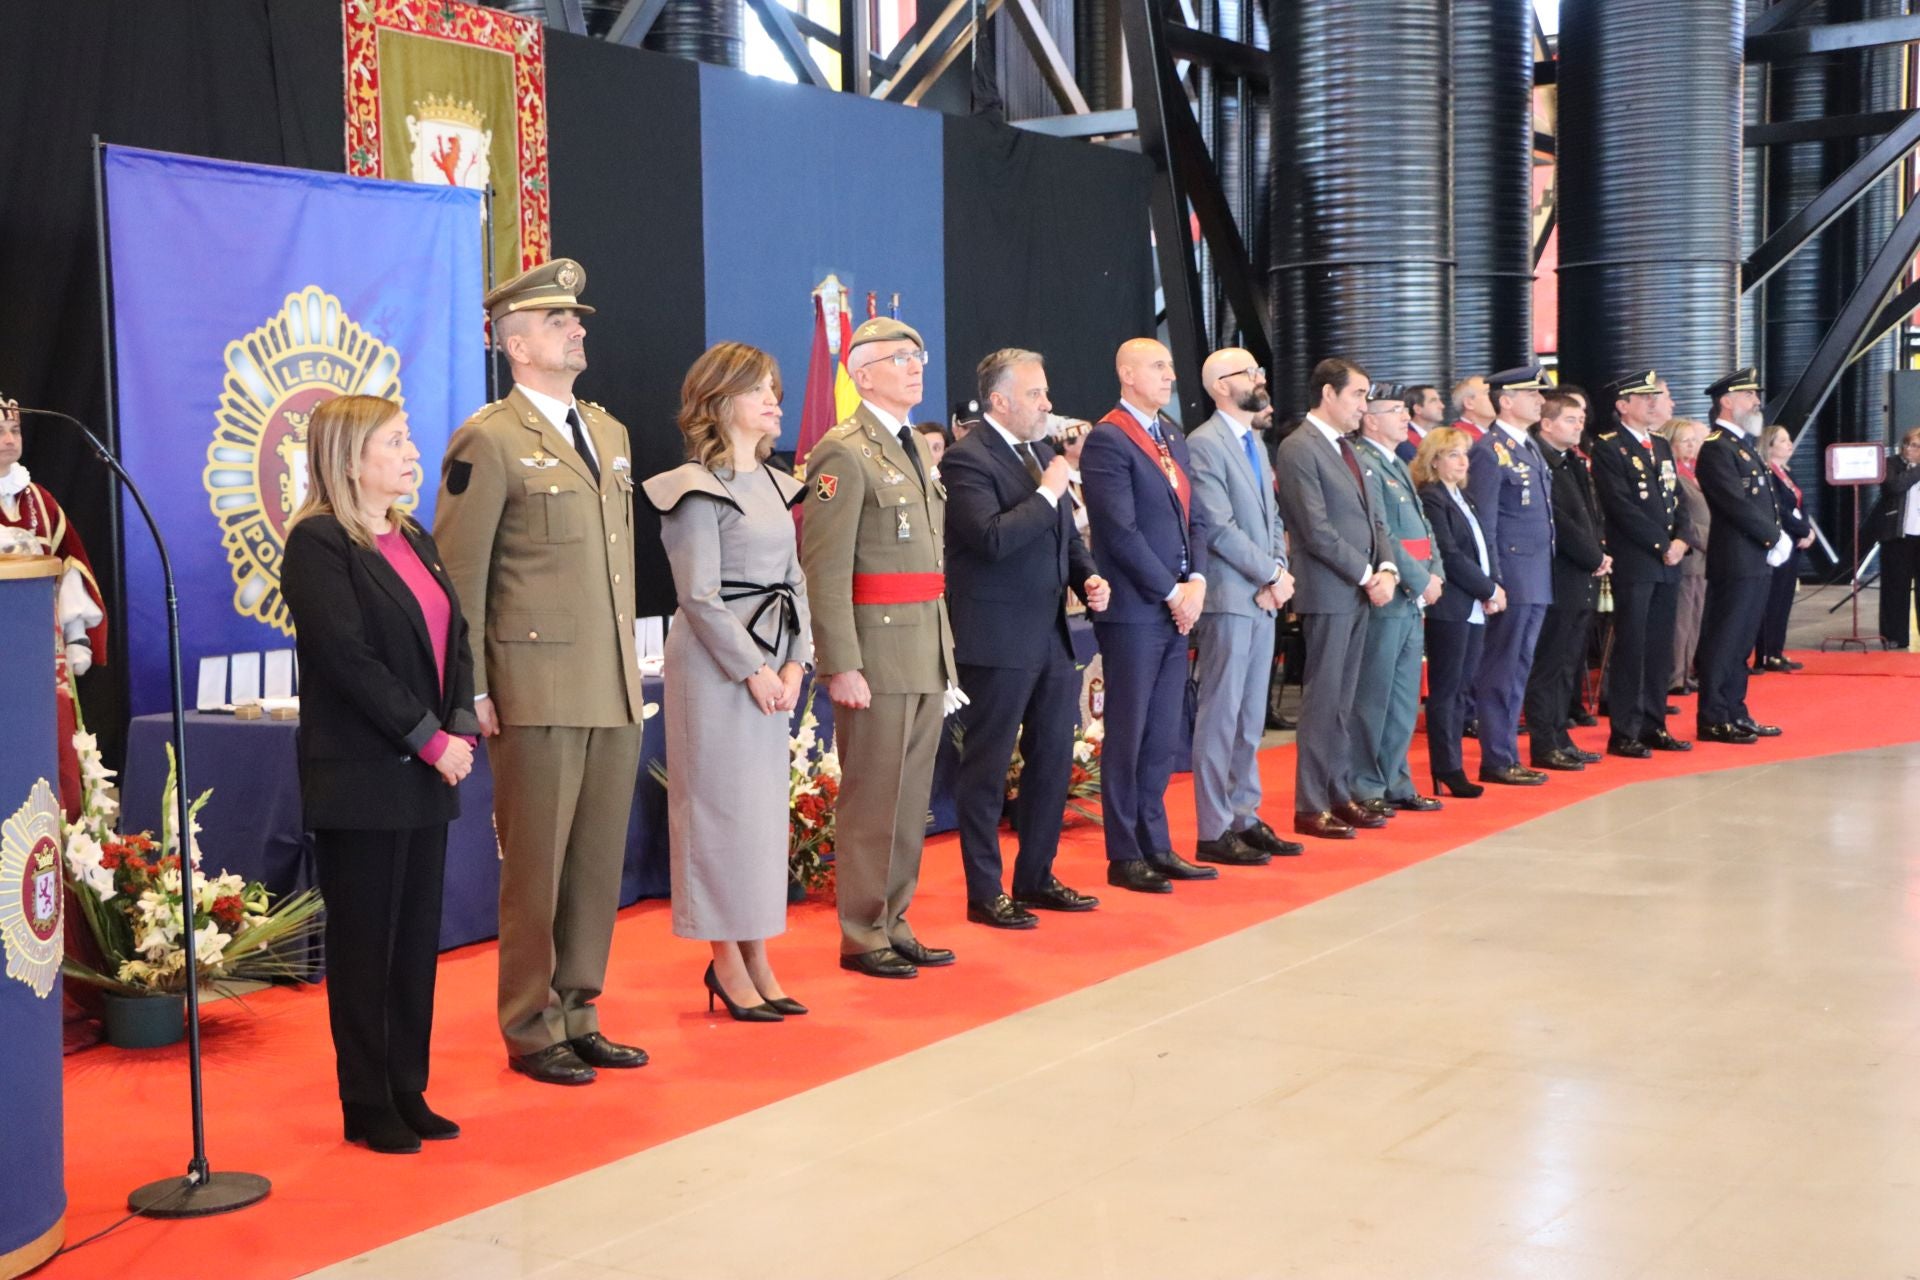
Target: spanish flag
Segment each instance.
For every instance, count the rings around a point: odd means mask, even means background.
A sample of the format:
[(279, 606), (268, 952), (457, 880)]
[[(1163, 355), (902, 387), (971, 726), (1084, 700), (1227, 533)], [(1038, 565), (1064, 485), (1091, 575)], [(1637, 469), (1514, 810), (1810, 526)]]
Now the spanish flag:
[(845, 287), (831, 273), (812, 293), (815, 316), (814, 332), (801, 420), (800, 437), (795, 451), (796, 469), (803, 477), (806, 459), (813, 445), (833, 426), (851, 417), (860, 399), (845, 362), (851, 345), (852, 327)]

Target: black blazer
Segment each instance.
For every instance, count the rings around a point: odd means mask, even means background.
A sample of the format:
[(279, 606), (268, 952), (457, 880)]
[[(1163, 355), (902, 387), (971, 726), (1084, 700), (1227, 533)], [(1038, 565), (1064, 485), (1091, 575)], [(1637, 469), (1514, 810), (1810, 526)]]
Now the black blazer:
[(1769, 465), (1766, 472), (1772, 488), (1781, 529), (1795, 544), (1812, 532), (1813, 526), (1802, 507), (1800, 498), (1789, 483), (1782, 479)]
[[(1591, 472), (1602, 508), (1607, 549), (1614, 561), (1613, 576), (1617, 584), (1632, 581), (1678, 582), (1681, 567), (1664, 563), (1664, 557), (1672, 541), (1679, 540), (1692, 547), (1696, 539), (1679, 486), (1670, 444), (1664, 437), (1652, 435), (1649, 448), (1642, 448), (1624, 426), (1599, 434), (1591, 447)], [(1665, 476), (1674, 475), (1673, 490), (1666, 489)]]
[[(1075, 527), (1070, 499), (1048, 503), (1016, 454), (989, 424), (983, 423), (945, 452), (939, 467), (948, 494), (945, 513), (947, 596), (957, 664), (1040, 670), (1062, 651), (1071, 660), (1065, 593), (1069, 585), (1084, 596), (1086, 580), (1096, 572), (1093, 559)], [(1036, 442), (1032, 449), (1043, 470), (1055, 452), (1047, 443)]]
[[(1472, 528), (1467, 519), (1451, 499), (1443, 483), (1433, 482), (1420, 487), (1420, 496), (1440, 554), (1446, 587), (1427, 611), (1427, 617), (1439, 621), (1466, 622), (1471, 614), (1473, 601), (1489, 601), (1496, 588), (1496, 580), (1480, 569), (1477, 548)], [(1497, 563), (1490, 542), (1488, 550), (1490, 564)], [(1472, 500), (1463, 491), (1461, 495), (1473, 509)]]
[(476, 734), (471, 654), (464, 617), (434, 541), (424, 529), (406, 529), (410, 544), (449, 597), (445, 690), (441, 689), (423, 613), (405, 583), (379, 552), (356, 545), (333, 515), (317, 515), (298, 522), (288, 535), (281, 573), (282, 591), (296, 625), (301, 681), (300, 769), (305, 817), (309, 829), (405, 829), (447, 822), (459, 815), (458, 791), (415, 755), (441, 728), (452, 734)]
[(1560, 453), (1535, 434), (1536, 442), (1546, 459), (1552, 483), (1552, 507), (1555, 530), (1555, 551), (1552, 563), (1553, 604), (1561, 608), (1592, 609), (1598, 605), (1599, 579), (1593, 576), (1606, 556), (1598, 495), (1586, 463), (1572, 448)]
[(1874, 507), (1865, 525), (1865, 532), (1883, 542), (1897, 540), (1903, 536), (1904, 505), (1909, 491), (1920, 479), (1920, 466), (1909, 465), (1897, 450), (1889, 462), (1885, 479)]

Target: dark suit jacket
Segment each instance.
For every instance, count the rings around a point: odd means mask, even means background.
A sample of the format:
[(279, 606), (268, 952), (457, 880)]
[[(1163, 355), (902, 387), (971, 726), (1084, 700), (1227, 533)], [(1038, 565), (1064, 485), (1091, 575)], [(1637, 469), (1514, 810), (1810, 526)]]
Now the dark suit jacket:
[(1552, 564), (1553, 605), (1569, 609), (1594, 609), (1598, 603), (1599, 579), (1593, 576), (1606, 556), (1598, 498), (1587, 464), (1573, 449), (1558, 452), (1536, 435), (1536, 444), (1547, 461), (1552, 487), (1552, 505), (1555, 528), (1555, 552)]
[[(1673, 539), (1693, 545), (1695, 538), (1680, 490), (1669, 442), (1659, 435), (1651, 436), (1651, 452), (1639, 445), (1627, 428), (1619, 427), (1599, 434), (1592, 443), (1592, 473), (1604, 517), (1607, 549), (1614, 561), (1613, 575), (1617, 582), (1639, 581), (1678, 582), (1680, 565), (1665, 565), (1664, 556)], [(1664, 476), (1673, 475), (1672, 491), (1665, 488)]]
[[(1477, 547), (1471, 527), (1442, 484), (1435, 482), (1420, 487), (1420, 498), (1434, 532), (1434, 540), (1441, 557), (1447, 587), (1427, 611), (1427, 617), (1442, 621), (1463, 622), (1469, 619), (1474, 601), (1486, 602), (1497, 588), (1494, 579), (1480, 569)], [(1463, 492), (1470, 509), (1476, 504)], [(1489, 564), (1495, 563), (1489, 542)]]
[(1780, 528), (1796, 543), (1813, 531), (1813, 527), (1801, 504), (1801, 498), (1788, 483), (1768, 466), (1767, 474), (1779, 515)]
[(1316, 425), (1308, 421), (1291, 432), (1276, 451), (1276, 478), (1279, 507), (1289, 532), (1291, 571), (1297, 583), (1291, 606), (1296, 614), (1352, 614), (1371, 608), (1359, 583), (1371, 569), (1392, 559), (1393, 548), (1380, 513), (1372, 510), (1363, 482), (1355, 479), (1338, 452)]
[(415, 754), (442, 729), (454, 734), (475, 734), (472, 661), (464, 616), (434, 540), (422, 529), (408, 529), (405, 536), (447, 595), (450, 615), (444, 691), (437, 672), (423, 613), (404, 581), (379, 552), (356, 545), (334, 517), (320, 514), (300, 521), (289, 533), (282, 568), (282, 590), (296, 626), (301, 682), (300, 769), (307, 826), (324, 829), (405, 829), (447, 822), (459, 814), (458, 792)]
[[(1157, 460), (1151, 459), (1128, 435), (1110, 423), (1100, 422), (1089, 433), (1080, 460), (1093, 544), (1100, 547), (1099, 563), (1112, 588), (1110, 606), (1098, 620), (1108, 623), (1135, 624), (1172, 621), (1165, 600), (1179, 580), (1183, 555), (1190, 575), (1206, 576), (1208, 528), (1197, 504), (1188, 516)], [(1162, 415), (1159, 423), (1173, 460), (1191, 477), (1187, 440), (1178, 426)]]
[[(946, 451), (939, 468), (948, 494), (945, 511), (947, 595), (957, 664), (1041, 670), (1061, 650), (1071, 659), (1072, 647), (1067, 627), (1066, 590), (1069, 585), (1084, 596), (1086, 579), (1095, 573), (1092, 557), (1075, 529), (1071, 504), (1064, 495), (1056, 506), (1044, 497), (1015, 452), (990, 425), (984, 423)], [(1055, 453), (1049, 444), (1036, 442), (1032, 449), (1043, 470)]]
[[(1786, 510), (1776, 507), (1776, 484), (1754, 441), (1717, 426), (1703, 442), (1696, 465), (1696, 478), (1710, 509), (1712, 531), (1706, 553), (1706, 573), (1711, 578), (1764, 577), (1772, 572), (1765, 558), (1777, 543)], [(1788, 507), (1794, 506), (1788, 489)]]
[(1864, 527), (1864, 532), (1880, 541), (1891, 541), (1903, 536), (1904, 505), (1909, 491), (1920, 479), (1920, 466), (1909, 465), (1896, 451), (1888, 464), (1885, 479), (1874, 507)]

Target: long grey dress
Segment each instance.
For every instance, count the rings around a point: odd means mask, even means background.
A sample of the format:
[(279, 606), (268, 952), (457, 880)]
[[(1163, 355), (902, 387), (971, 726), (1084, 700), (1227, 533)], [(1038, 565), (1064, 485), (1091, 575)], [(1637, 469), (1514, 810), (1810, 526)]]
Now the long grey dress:
[(743, 681), (764, 663), (777, 673), (785, 662), (811, 663), (810, 621), (789, 504), (803, 491), (797, 480), (766, 466), (738, 475), (689, 463), (644, 482), (645, 495), (662, 514), (662, 533), (679, 601), (665, 645), (664, 697), (673, 931), (684, 938), (739, 941), (771, 937), (784, 931), (787, 896), (789, 715), (761, 713)]

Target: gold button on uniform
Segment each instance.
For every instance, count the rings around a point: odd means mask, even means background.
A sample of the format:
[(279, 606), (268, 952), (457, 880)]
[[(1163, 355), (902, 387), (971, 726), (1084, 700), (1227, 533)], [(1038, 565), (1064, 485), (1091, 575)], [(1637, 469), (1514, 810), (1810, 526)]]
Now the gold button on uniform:
[(528, 636), (528, 640), (538, 640), (538, 631), (529, 631)]
[(558, 494), (560, 490), (557, 485), (552, 485), (549, 490), (550, 494)]
[(616, 573), (613, 578), (615, 585), (618, 585), (621, 581), (621, 574)]
[(617, 534), (609, 534), (609, 543), (617, 543), (618, 538)]
[(882, 620), (883, 623), (890, 623), (890, 616), (886, 615), (883, 615)]

